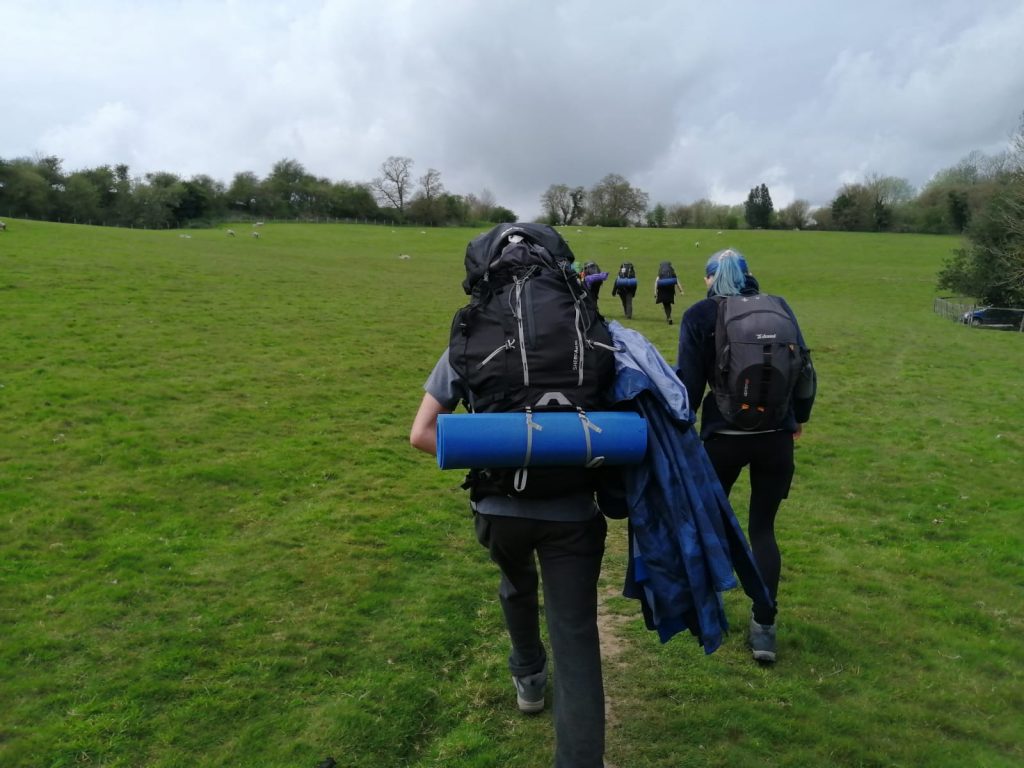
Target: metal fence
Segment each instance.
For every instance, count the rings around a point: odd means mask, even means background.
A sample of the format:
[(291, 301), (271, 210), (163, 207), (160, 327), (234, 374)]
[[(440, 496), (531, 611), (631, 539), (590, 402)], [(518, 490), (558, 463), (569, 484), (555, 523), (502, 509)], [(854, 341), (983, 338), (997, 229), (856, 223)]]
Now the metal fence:
[(973, 327), (1024, 332), (1024, 309), (978, 305), (965, 297), (936, 297), (933, 303), (935, 313), (947, 318)]

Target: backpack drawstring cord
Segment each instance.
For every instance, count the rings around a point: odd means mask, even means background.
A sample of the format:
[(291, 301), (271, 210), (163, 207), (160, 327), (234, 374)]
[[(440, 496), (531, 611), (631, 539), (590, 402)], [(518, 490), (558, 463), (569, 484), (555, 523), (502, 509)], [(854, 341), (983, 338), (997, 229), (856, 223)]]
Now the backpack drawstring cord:
[(521, 492), (525, 489), (528, 475), (528, 467), (532, 459), (533, 432), (543, 430), (542, 426), (533, 420), (532, 415), (532, 409), (528, 407), (525, 409), (527, 433), (527, 443), (523, 466), (517, 469), (514, 475), (514, 480), (513, 484), (516, 491)]
[(599, 426), (592, 422), (582, 408), (577, 408), (578, 415), (583, 429), (586, 447), (586, 457), (585, 466), (588, 468), (595, 468), (603, 464), (605, 460), (605, 456), (600, 456), (594, 457), (591, 436), (591, 431), (601, 434), (603, 431)]

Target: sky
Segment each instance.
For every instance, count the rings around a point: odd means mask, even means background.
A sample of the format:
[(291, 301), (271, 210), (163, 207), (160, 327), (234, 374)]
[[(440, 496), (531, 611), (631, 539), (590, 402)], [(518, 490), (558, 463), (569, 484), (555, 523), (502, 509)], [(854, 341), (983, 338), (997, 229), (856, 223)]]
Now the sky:
[(892, 0), (824, 1), (690, 0), (373, 0), (0, 0), (0, 158), (58, 155), (66, 171), (126, 162), (134, 177), (157, 171), (214, 177), (226, 183), (243, 170), (264, 178), (279, 159), (297, 159), (310, 173), (337, 181), (369, 182), (389, 156), (412, 157), (414, 178), (436, 168), (447, 192), (480, 195), (486, 190), (523, 220), (541, 215), (540, 195), (552, 184), (590, 187), (613, 172), (649, 194), (650, 203), (743, 202), (752, 187), (765, 182), (778, 209), (801, 197), (815, 206), (829, 203), (841, 185), (875, 175), (903, 177), (917, 188), (973, 151), (994, 155), (1007, 147), (1024, 111), (1024, 0)]

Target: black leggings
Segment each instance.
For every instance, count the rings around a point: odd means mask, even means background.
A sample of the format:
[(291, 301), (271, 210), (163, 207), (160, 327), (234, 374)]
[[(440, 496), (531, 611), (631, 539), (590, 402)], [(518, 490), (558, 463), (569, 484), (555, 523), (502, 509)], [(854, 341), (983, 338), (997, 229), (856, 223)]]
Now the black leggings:
[[(782, 500), (788, 497), (794, 470), (793, 434), (787, 430), (761, 434), (741, 435), (712, 434), (703, 444), (727, 496), (743, 468), (749, 465), (750, 495), (748, 517), (748, 537), (756, 563), (773, 599), (777, 603), (781, 566), (781, 557), (774, 531), (775, 518)], [(754, 619), (763, 624), (773, 624), (777, 607), (754, 604)]]
[(628, 319), (632, 319), (632, 308), (634, 292), (629, 290), (623, 290), (618, 292), (618, 295), (621, 301), (625, 317)]

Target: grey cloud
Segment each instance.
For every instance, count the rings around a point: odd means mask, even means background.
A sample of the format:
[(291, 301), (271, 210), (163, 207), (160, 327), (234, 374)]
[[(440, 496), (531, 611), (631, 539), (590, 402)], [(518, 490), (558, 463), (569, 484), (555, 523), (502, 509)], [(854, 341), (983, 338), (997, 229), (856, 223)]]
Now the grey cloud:
[(85, 6), (67, 1), (0, 2), (0, 14), (20, 30), (0, 47), (0, 71), (15, 73), (5, 100), (18, 106), (0, 124), (0, 157), (57, 153), (69, 168), (127, 161), (135, 172), (207, 173), (227, 181), (238, 170), (264, 174), (281, 157), (294, 157), (315, 173), (338, 179), (369, 180), (389, 154), (411, 156), (418, 174), (434, 166), (450, 191), (479, 193), (485, 187), (524, 217), (539, 213), (539, 196), (551, 182), (590, 185), (614, 171), (649, 192), (653, 202), (686, 202), (705, 196), (738, 203), (754, 183), (767, 182), (780, 205), (795, 196), (826, 203), (841, 182), (871, 172), (902, 176), (919, 185), (975, 148), (992, 153), (1004, 147), (1024, 105), (1024, 70), (1019, 65), (1019, 41), (1024, 39), (1024, 7), (1010, 0), (965, 4), (948, 0), (843, 4), (654, 2), (625, 7), (619, 2), (512, 2), (473, 4), (218, 1), (145, 4), (100, 0)]

